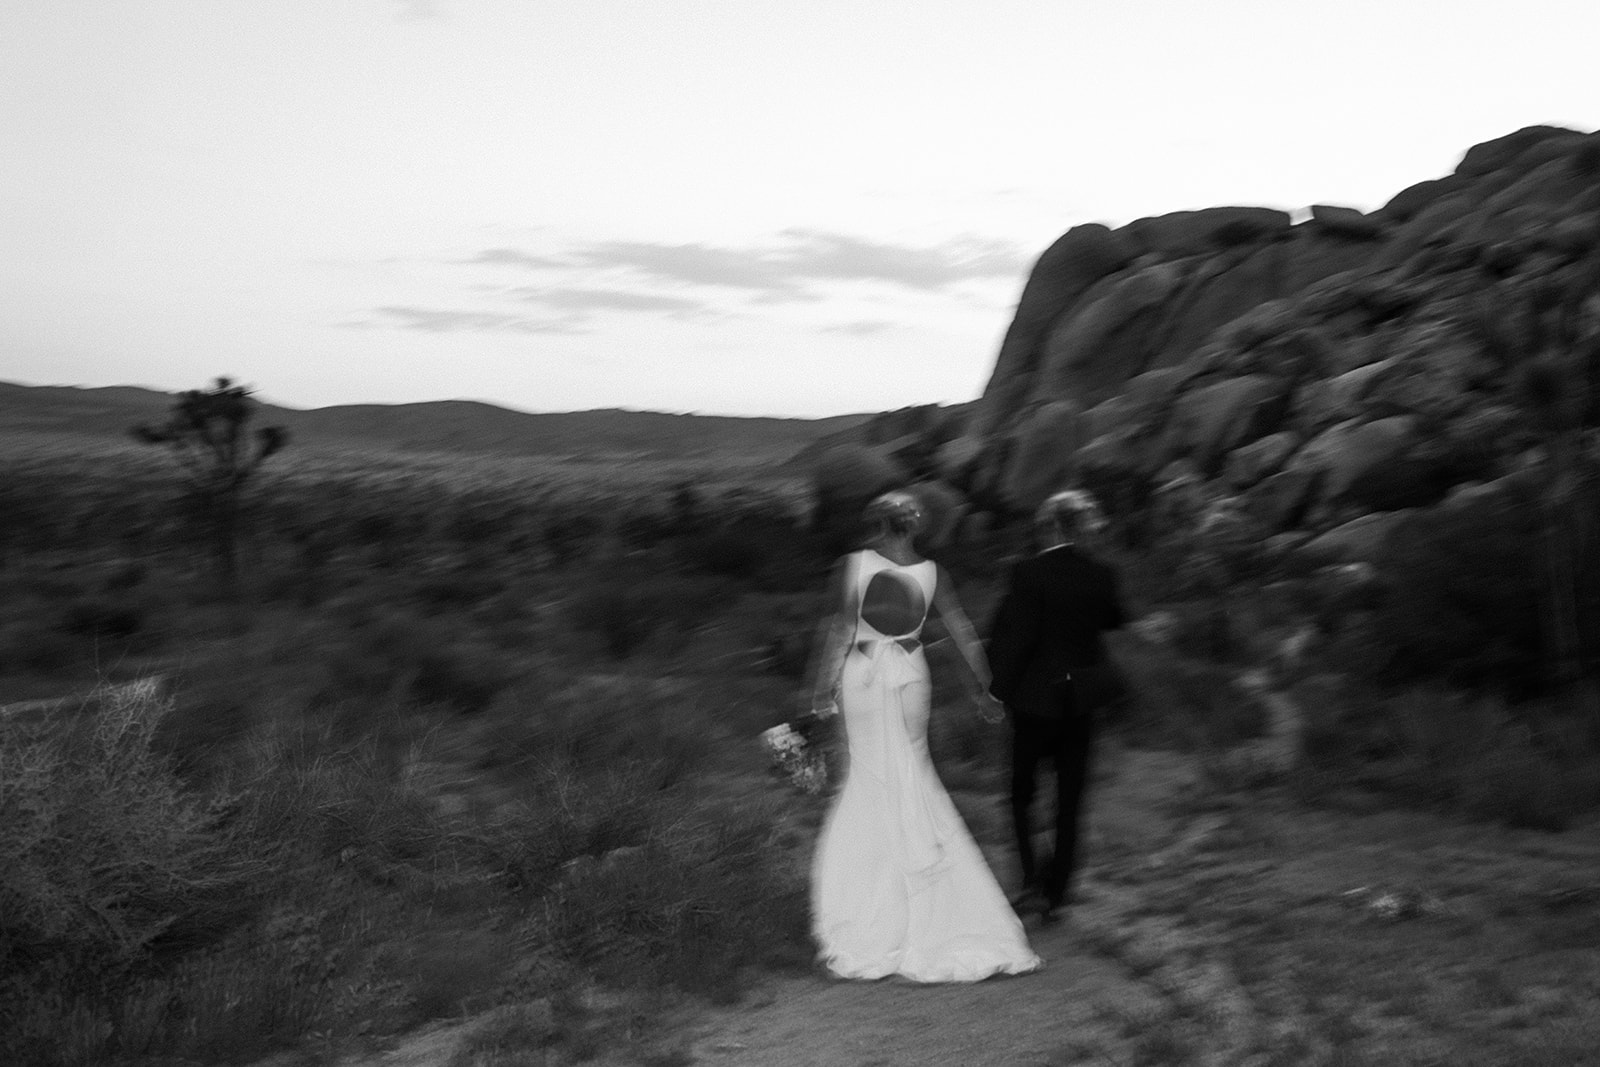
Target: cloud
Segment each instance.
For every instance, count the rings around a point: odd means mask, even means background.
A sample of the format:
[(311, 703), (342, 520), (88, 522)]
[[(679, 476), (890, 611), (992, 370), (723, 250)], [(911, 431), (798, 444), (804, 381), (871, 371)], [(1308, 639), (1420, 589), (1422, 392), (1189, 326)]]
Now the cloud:
[(580, 322), (572, 317), (542, 320), (495, 312), (432, 309), (409, 306), (384, 306), (373, 310), (378, 319), (347, 325), (397, 328), (429, 333), (477, 332), (547, 333), (581, 333)]
[(694, 299), (620, 290), (583, 288), (540, 288), (526, 287), (508, 291), (528, 302), (579, 314), (600, 310), (649, 312), (654, 311), (684, 314), (706, 312), (710, 307), (703, 301)]
[(938, 290), (963, 281), (1016, 275), (1026, 267), (1021, 250), (1007, 242), (974, 238), (953, 239), (934, 246), (912, 246), (887, 244), (831, 232), (796, 229), (783, 234), (794, 242), (787, 258), (796, 274), (815, 279), (876, 280), (924, 290)]
[(500, 247), (482, 250), (472, 257), (458, 262), (466, 264), (478, 264), (501, 265), (531, 268), (559, 268), (569, 266), (568, 262), (560, 259), (528, 253), (517, 249)]
[(406, 22), (431, 20), (439, 18), (439, 12), (433, 0), (394, 0), (396, 21)]
[[(579, 243), (547, 252), (507, 246), (482, 248), (449, 265), (510, 268), (531, 279), (519, 285), (468, 285), (473, 301), (492, 300), (484, 309), (434, 307), (400, 304), (381, 306), (344, 325), (349, 328), (396, 329), (435, 334), (465, 333), (576, 334), (596, 329), (603, 317), (621, 314), (655, 314), (681, 320), (725, 317), (741, 313), (729, 305), (729, 290), (741, 297), (746, 310), (759, 305), (813, 303), (836, 297), (838, 286), (886, 285), (921, 294), (939, 294), (940, 300), (970, 301), (976, 292), (960, 283), (1001, 278), (1014, 279), (1025, 271), (1026, 262), (1020, 248), (1002, 240), (962, 237), (930, 245), (888, 243), (832, 231), (792, 228), (746, 246), (618, 240)], [(891, 321), (861, 319), (823, 327), (824, 332), (867, 337), (895, 328)]]
[(646, 242), (613, 241), (595, 243), (575, 249), (571, 254), (578, 265), (602, 269), (626, 269), (648, 276), (684, 283), (756, 290), (769, 293), (795, 289), (799, 284), (772, 251), (758, 248), (731, 248), (694, 244), (669, 245)]
[(603, 241), (577, 245), (554, 257), (508, 248), (485, 249), (466, 262), (548, 269), (619, 271), (679, 284), (746, 290), (764, 303), (811, 299), (810, 288), (828, 282), (879, 282), (927, 292), (942, 290), (966, 281), (1017, 277), (1025, 272), (1028, 261), (1019, 246), (1000, 240), (965, 237), (927, 246), (886, 243), (830, 231), (791, 228), (764, 243), (744, 246), (721, 246), (698, 243), (674, 244), (640, 241)]
[(854, 336), (866, 336), (878, 334), (895, 328), (897, 324), (889, 322), (876, 320), (860, 320), (851, 322), (841, 323), (823, 327), (823, 332), (844, 334)]

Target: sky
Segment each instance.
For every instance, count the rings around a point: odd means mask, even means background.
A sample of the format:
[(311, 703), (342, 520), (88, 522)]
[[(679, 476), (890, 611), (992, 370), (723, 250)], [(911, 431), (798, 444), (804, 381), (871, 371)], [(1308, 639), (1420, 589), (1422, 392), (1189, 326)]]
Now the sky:
[(1591, 0), (764, 0), (0, 0), (0, 381), (188, 389), (225, 374), (290, 407), (471, 398), (532, 412), (607, 408), (811, 417), (971, 400), (982, 392), (1033, 259), (1069, 227), (1225, 204), (1379, 206), (1404, 186), (1449, 172), (1469, 146), (1535, 123), (1600, 129), (1593, 60), (1600, 10)]

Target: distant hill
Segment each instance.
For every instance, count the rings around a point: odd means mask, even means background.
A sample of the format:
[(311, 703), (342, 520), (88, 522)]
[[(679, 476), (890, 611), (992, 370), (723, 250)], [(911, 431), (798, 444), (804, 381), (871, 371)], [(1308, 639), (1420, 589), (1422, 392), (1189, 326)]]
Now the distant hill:
[[(376, 448), (411, 452), (595, 457), (625, 455), (672, 459), (725, 455), (747, 461), (764, 457), (781, 462), (820, 439), (858, 427), (872, 416), (865, 414), (816, 419), (710, 416), (613, 409), (558, 413), (523, 413), (480, 402), (455, 400), (394, 405), (346, 405), (304, 410), (261, 404), (255, 424), (284, 426), (299, 444)], [(122, 438), (133, 424), (162, 421), (174, 402), (174, 394), (130, 386), (95, 388), (25, 385), (0, 381), (0, 434), (19, 432)]]

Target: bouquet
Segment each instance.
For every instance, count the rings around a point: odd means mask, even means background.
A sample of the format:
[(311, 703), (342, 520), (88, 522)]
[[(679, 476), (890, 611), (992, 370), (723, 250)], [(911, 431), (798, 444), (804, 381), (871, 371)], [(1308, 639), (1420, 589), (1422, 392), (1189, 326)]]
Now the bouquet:
[(824, 717), (812, 714), (770, 728), (761, 734), (761, 742), (769, 757), (774, 771), (785, 776), (791, 785), (809, 794), (818, 794), (827, 786), (828, 774), (824, 753), (814, 739), (824, 721)]

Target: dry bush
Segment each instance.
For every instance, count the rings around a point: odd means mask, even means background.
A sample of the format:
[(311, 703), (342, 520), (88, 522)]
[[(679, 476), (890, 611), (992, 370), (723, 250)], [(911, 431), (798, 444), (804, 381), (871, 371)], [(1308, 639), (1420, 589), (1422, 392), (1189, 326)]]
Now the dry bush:
[(526, 926), (523, 934), (535, 943), (547, 943), (609, 984), (647, 988), (665, 984), (724, 1003), (739, 999), (739, 969), (755, 965), (802, 965), (808, 958), (805, 888), (776, 869), (770, 858), (771, 812), (747, 808), (740, 812), (723, 811), (716, 820), (698, 818), (654, 819), (631, 834), (617, 835), (614, 846), (566, 861), (545, 896), (545, 909)]
[(578, 589), (569, 604), (570, 617), (574, 627), (598, 640), (601, 650), (615, 659), (626, 659), (643, 649), (647, 642), (663, 633), (683, 634), (705, 624), (730, 596), (730, 588), (722, 581), (676, 573), (657, 562), (645, 560), (623, 560), (605, 568)]
[(123, 966), (160, 938), (174, 936), (232, 910), (231, 901), (264, 869), (265, 858), (248, 854), (218, 812), (187, 792), (149, 744), (170, 702), (152, 692), (123, 687), (96, 693), (85, 713), (63, 730), (47, 724), (16, 728), (0, 750), (0, 850), (11, 859), (0, 875), (5, 955), (21, 961), (63, 954), (103, 968)]
[[(9, 858), (0, 875), (0, 1001), (21, 1007), (37, 996), (69, 1017), (83, 1014), (82, 1000), (101, 982), (113, 983), (137, 971), (155, 948), (208, 941), (232, 925), (271, 869), (272, 851), (241, 832), (225, 805), (207, 804), (187, 792), (166, 763), (150, 749), (152, 735), (169, 704), (152, 689), (122, 688), (99, 691), (79, 714), (68, 722), (8, 726), (0, 748), (0, 852)], [(50, 1035), (25, 1029), (11, 1031), (21, 1050)], [(11, 1062), (33, 1062), (34, 1050)]]
[(1310, 800), (1343, 786), (1357, 785), (1404, 803), (1449, 810), (1473, 819), (1541, 830), (1562, 830), (1579, 814), (1600, 806), (1600, 764), (1589, 724), (1557, 708), (1538, 705), (1513, 706), (1494, 696), (1424, 686), (1392, 693), (1367, 684), (1333, 685), (1329, 679), (1309, 679), (1296, 688), (1294, 697), (1306, 717), (1302, 748), (1308, 771), (1300, 792)]

